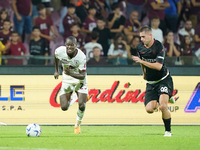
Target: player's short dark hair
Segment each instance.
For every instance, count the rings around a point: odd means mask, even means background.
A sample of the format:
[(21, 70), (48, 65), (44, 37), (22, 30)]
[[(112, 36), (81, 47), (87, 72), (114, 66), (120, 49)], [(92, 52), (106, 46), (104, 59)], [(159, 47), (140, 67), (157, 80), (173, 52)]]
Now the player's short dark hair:
[(102, 20), (100, 21), (106, 22), (106, 20), (103, 16), (99, 16), (97, 19), (98, 20)]
[(80, 27), (79, 23), (74, 22), (74, 24), (73, 22), (70, 26), (70, 30), (73, 26), (77, 26)]
[(38, 12), (39, 11), (45, 8), (45, 5), (43, 4), (38, 4), (37, 7)]
[(152, 32), (152, 31), (151, 27), (147, 26), (143, 26), (140, 30), (140, 32)]
[(152, 16), (154, 17), (150, 20), (156, 19), (160, 19), (159, 20), (161, 19), (157, 16)]
[(32, 31), (36, 29), (40, 30), (41, 29), (37, 26), (33, 26)]
[(67, 5), (67, 8), (76, 8), (76, 6), (74, 4), (70, 3)]
[(116, 10), (117, 8), (121, 8), (120, 7), (118, 2), (116, 2), (112, 4), (111, 7), (112, 10)]
[(74, 36), (70, 36), (66, 38), (66, 43), (68, 39), (69, 40), (73, 42), (73, 43), (77, 45), (77, 40)]
[(13, 31), (10, 33), (12, 34), (10, 35), (15, 34), (19, 35), (17, 31)]
[(90, 35), (91, 35), (92, 40), (96, 40), (99, 36), (99, 32), (95, 31), (92, 31)]
[(3, 24), (6, 22), (10, 22), (11, 23), (9, 19), (5, 19), (3, 22)]
[(88, 10), (95, 9), (97, 8), (93, 5), (89, 5), (89, 6)]

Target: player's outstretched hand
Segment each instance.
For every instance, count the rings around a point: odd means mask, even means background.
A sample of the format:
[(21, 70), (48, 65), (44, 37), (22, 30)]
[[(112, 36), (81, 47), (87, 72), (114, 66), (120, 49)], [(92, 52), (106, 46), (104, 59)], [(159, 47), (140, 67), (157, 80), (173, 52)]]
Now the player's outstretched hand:
[(142, 60), (137, 56), (133, 56), (132, 54), (132, 59), (137, 63), (141, 63)]
[(59, 75), (59, 72), (56, 71), (54, 74), (54, 78), (57, 79), (58, 79)]

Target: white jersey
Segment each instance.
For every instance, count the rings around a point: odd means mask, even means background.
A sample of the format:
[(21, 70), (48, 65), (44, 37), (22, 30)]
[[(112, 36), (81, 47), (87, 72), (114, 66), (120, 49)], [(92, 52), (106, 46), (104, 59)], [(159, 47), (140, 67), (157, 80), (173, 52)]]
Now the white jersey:
[[(84, 71), (86, 71), (86, 57), (84, 53), (79, 49), (77, 48), (78, 51), (75, 57), (72, 58), (72, 59), (67, 55), (66, 48), (65, 46), (62, 46), (58, 47), (55, 51), (55, 57), (59, 59), (62, 63), (63, 69), (67, 67), (68, 66), (70, 66), (70, 69), (72, 73), (78, 74), (79, 72), (79, 70)], [(63, 70), (63, 82), (68, 83), (72, 83), (76, 84), (81, 83), (87, 83), (87, 75), (84, 80), (80, 80), (73, 77), (65, 74)]]

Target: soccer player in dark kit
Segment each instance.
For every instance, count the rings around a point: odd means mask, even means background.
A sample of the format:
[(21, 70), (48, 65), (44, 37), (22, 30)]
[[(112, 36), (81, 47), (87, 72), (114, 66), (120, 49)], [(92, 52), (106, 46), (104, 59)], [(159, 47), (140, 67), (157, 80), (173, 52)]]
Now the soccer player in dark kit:
[(137, 48), (138, 56), (132, 56), (132, 58), (136, 63), (140, 63), (143, 73), (143, 77), (146, 81), (147, 83), (146, 85), (145, 102), (144, 102), (147, 113), (153, 113), (157, 108), (159, 106), (162, 113), (162, 118), (164, 123), (165, 129), (165, 136), (171, 137), (171, 115), (168, 109), (168, 101), (171, 103), (175, 103), (175, 99), (172, 97), (173, 91), (173, 82), (168, 69), (165, 67), (164, 63), (165, 53), (164, 48), (162, 43), (157, 40), (153, 39), (151, 27), (145, 26), (140, 29), (140, 33), (141, 41), (137, 46)]

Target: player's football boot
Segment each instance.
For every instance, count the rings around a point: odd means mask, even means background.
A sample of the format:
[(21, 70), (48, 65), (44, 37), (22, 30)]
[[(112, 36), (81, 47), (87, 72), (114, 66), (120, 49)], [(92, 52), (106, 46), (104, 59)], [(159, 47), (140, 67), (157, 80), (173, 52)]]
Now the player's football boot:
[(74, 127), (74, 134), (80, 134), (81, 132), (80, 126), (78, 127)]
[(90, 96), (88, 94), (86, 102), (90, 100)]
[(174, 104), (175, 102), (179, 97), (171, 97), (168, 101), (169, 103)]
[(167, 131), (165, 131), (165, 133), (164, 137), (171, 137), (171, 132)]

